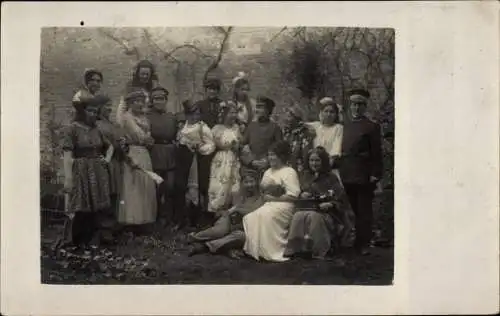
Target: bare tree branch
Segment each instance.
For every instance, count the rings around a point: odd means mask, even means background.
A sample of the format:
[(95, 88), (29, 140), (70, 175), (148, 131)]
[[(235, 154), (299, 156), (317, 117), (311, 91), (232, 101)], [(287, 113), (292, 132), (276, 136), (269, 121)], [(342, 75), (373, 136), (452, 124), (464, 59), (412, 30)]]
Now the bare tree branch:
[(207, 80), (209, 73), (217, 68), (227, 47), (227, 43), (231, 34), (233, 27), (228, 27), (228, 29), (227, 30), (223, 30), (224, 34), (224, 36), (221, 42), (218, 54), (216, 58), (209, 66), (206, 71), (204, 75), (203, 80)]
[(126, 39), (122, 39), (117, 37), (113, 34), (101, 28), (98, 28), (98, 32), (99, 32), (103, 35), (111, 39), (117, 43), (122, 47), (123, 47), (125, 54), (129, 56), (135, 56), (136, 60), (140, 60), (141, 56), (139, 50), (136, 46), (132, 46)]
[(178, 46), (173, 49), (169, 51), (167, 51), (161, 48), (156, 41), (154, 41), (151, 35), (148, 31), (147, 29), (143, 29), (143, 32), (144, 36), (151, 45), (157, 50), (163, 53), (163, 58), (167, 60), (170, 58), (171, 59), (177, 62), (179, 62), (179, 60), (173, 56), (174, 53), (179, 50), (185, 48), (189, 48), (195, 51), (200, 55), (205, 58), (215, 58), (211, 55), (207, 54), (200, 49), (195, 45), (191, 44), (185, 44)]
[(271, 38), (269, 42), (272, 42), (274, 40), (286, 30), (287, 30), (287, 27), (286, 26), (284, 27), (276, 34)]

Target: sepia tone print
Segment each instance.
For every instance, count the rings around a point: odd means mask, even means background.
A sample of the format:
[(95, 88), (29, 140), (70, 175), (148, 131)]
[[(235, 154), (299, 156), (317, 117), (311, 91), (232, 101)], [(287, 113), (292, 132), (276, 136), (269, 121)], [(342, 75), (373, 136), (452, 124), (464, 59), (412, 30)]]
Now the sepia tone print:
[(40, 89), (40, 136), (41, 274), (43, 283), (56, 284), (270, 284), (391, 285), (393, 277), (394, 255), (394, 101), (395, 33), (394, 29), (335, 27), (216, 27), (182, 28), (73, 28), (57, 27), (43, 28), (41, 34)]

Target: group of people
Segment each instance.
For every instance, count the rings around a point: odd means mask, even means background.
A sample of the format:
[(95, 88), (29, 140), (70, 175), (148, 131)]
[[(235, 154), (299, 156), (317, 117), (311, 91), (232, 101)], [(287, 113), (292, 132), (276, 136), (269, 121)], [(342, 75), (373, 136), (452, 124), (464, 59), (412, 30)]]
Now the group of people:
[(225, 252), (236, 258), (245, 254), (258, 260), (283, 261), (298, 255), (321, 259), (342, 247), (354, 225), (356, 236), (354, 248), (365, 254), (372, 237), (372, 200), (375, 187), (382, 175), (382, 160), (380, 126), (364, 116), (370, 96), (368, 91), (359, 88), (350, 92), (350, 120), (339, 121), (339, 106), (328, 96), (320, 100), (319, 121), (306, 122), (299, 106), (287, 107), (284, 128), (271, 118), (276, 103), (270, 98), (265, 96), (250, 97), (250, 82), (244, 73), (239, 73), (232, 81), (233, 96), (228, 100), (220, 99), (221, 81), (217, 78), (208, 78), (204, 83), (205, 99), (195, 102), (184, 100), (182, 113), (170, 113), (167, 109), (169, 90), (160, 85), (154, 65), (146, 59), (138, 63), (116, 109), (116, 120), (111, 120), (112, 102), (102, 91), (103, 73), (95, 69), (85, 70), (83, 87), (72, 97), (76, 115), (65, 134), (63, 143), (66, 193), (68, 197), (67, 209), (73, 216), (72, 243), (83, 250), (98, 236), (111, 243), (124, 229), (136, 234), (148, 233), (152, 224), (172, 225), (175, 230), (190, 227), (197, 229), (209, 223), (206, 229), (189, 233), (187, 237), (192, 246), (190, 254)]

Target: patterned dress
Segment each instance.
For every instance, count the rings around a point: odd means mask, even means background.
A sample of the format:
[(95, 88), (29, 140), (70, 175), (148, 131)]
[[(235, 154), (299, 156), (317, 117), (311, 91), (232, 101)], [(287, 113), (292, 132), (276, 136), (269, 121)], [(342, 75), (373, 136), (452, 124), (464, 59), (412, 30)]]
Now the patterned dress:
[(296, 127), (292, 128), (285, 129), (284, 134), (284, 140), (290, 144), (291, 148), (291, 153), (290, 164), (299, 174), (303, 172), (307, 164), (308, 157), (308, 153), (314, 146), (314, 142), (315, 134), (311, 129), (301, 122)]
[(240, 163), (238, 157), (238, 153), (232, 150), (233, 143), (240, 144), (242, 138), (240, 132), (238, 124), (230, 128), (223, 125), (216, 125), (212, 130), (212, 132), (217, 150), (211, 164), (209, 188), (209, 199), (208, 212), (219, 212), (226, 209), (230, 206), (233, 196), (239, 191), (240, 175)]
[(111, 206), (110, 196), (109, 175), (108, 165), (103, 158), (107, 145), (103, 136), (97, 127), (92, 127), (79, 122), (73, 122), (68, 128), (63, 140), (63, 150), (72, 152), (73, 159), (72, 172), (73, 185), (70, 194), (69, 207), (72, 212), (93, 212), (103, 210)]

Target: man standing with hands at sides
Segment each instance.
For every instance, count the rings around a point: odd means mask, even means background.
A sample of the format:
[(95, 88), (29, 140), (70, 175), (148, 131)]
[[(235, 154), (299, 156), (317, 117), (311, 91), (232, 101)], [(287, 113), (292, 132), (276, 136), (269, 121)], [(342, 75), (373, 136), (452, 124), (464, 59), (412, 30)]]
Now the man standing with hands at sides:
[(154, 140), (154, 144), (150, 149), (150, 153), (154, 172), (163, 178), (164, 181), (157, 188), (157, 192), (158, 218), (163, 226), (167, 224), (167, 214), (168, 206), (172, 207), (172, 203), (168, 203), (173, 197), (172, 195), (174, 187), (174, 173), (176, 165), (175, 158), (175, 153), (176, 147), (175, 143), (178, 126), (176, 115), (167, 111), (167, 106), (169, 91), (162, 86), (156, 86), (151, 91), (151, 96), (152, 106), (147, 116), (151, 126), (151, 135)]
[[(217, 124), (222, 100), (220, 95), (222, 84), (220, 79), (211, 77), (213, 78), (207, 78), (204, 83), (205, 95), (205, 99), (196, 102), (193, 107), (199, 109), (202, 121), (211, 129)], [(208, 216), (213, 214), (208, 212), (208, 191), (211, 165), (214, 153), (202, 156), (200, 155), (198, 163), (198, 177), (199, 181), (198, 186), (201, 199), (200, 200), (200, 204), (202, 207), (202, 215)], [(206, 218), (207, 222), (212, 222), (214, 218)]]
[(345, 122), (343, 131), (342, 150), (339, 172), (352, 208), (356, 217), (355, 224), (356, 232), (355, 249), (363, 255), (368, 254), (368, 248), (371, 242), (372, 234), (373, 211), (372, 206), (374, 191), (379, 180), (381, 179), (383, 170), (382, 165), (382, 161), (381, 130), (380, 125), (368, 119), (365, 114), (370, 96), (369, 92), (363, 89), (355, 89), (350, 92), (349, 105), (351, 120)]

